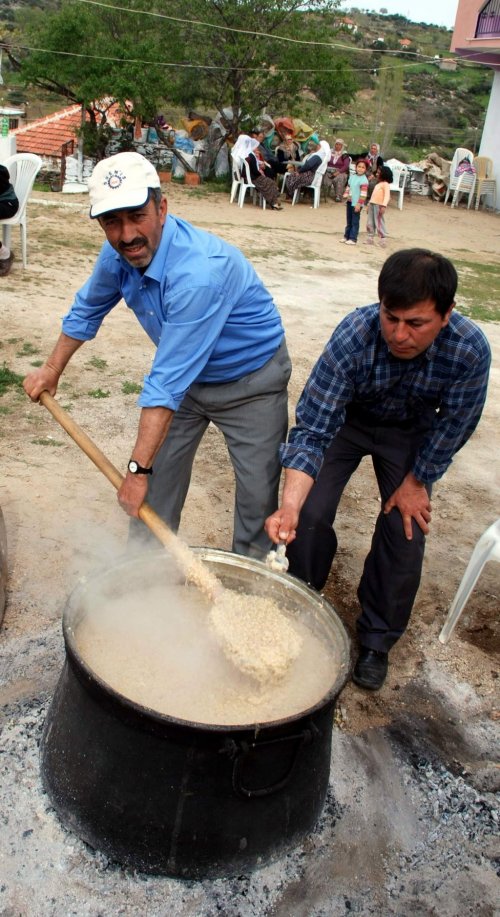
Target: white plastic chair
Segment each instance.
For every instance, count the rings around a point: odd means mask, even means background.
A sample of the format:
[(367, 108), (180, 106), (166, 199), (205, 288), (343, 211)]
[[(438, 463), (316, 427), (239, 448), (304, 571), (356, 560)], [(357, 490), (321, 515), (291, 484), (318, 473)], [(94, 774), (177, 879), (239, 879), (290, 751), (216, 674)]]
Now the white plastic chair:
[(240, 187), (243, 180), (241, 173), (241, 160), (237, 157), (232, 156), (232, 183), (230, 195), (230, 203), (233, 203), (238, 197)]
[(385, 163), (391, 170), (393, 174), (393, 181), (390, 185), (390, 192), (396, 192), (398, 196), (398, 209), (402, 211), (403, 205), (404, 192), (407, 185), (409, 172), (408, 167), (404, 164), (397, 161), (392, 162), (390, 160)]
[(468, 198), (467, 209), (470, 209), (474, 196), (476, 181), (476, 175), (473, 173), (462, 173), (458, 178), (457, 184), (453, 196), (451, 204), (452, 208), (458, 205), (460, 194), (466, 194)]
[(42, 165), (42, 160), (39, 156), (29, 153), (21, 153), (10, 156), (1, 163), (7, 168), (10, 174), (10, 179), (19, 202), (18, 212), (12, 217), (1, 220), (3, 244), (10, 248), (11, 229), (12, 225), (20, 225), (23, 267), (27, 268), (27, 203), (36, 177)]
[(500, 518), (483, 533), (475, 547), (440, 634), (439, 639), (442, 644), (447, 643), (482, 571), (485, 564), (490, 560), (496, 560), (500, 562)]
[(451, 206), (454, 207), (458, 205), (459, 198), (462, 193), (468, 194), (468, 208), (470, 208), (473, 198), (476, 180), (476, 173), (468, 172), (464, 172), (457, 176), (455, 173), (460, 162), (467, 158), (473, 164), (474, 158), (474, 154), (466, 148), (456, 148), (450, 168), (450, 177), (444, 201), (446, 205), (451, 192), (454, 191)]
[(323, 181), (323, 177), (326, 171), (329, 157), (325, 157), (314, 174), (312, 182), (308, 185), (295, 189), (292, 200), (292, 207), (296, 203), (299, 198), (301, 193), (306, 189), (313, 189), (313, 208), (315, 209), (319, 208), (321, 187)]
[(497, 185), (496, 180), (493, 176), (493, 160), (485, 156), (479, 156), (474, 159), (474, 165), (476, 169), (476, 185), (475, 189), (476, 199), (475, 209), (479, 210), (480, 198), (485, 195), (490, 195), (495, 201)]
[(253, 196), (253, 202), (256, 203), (257, 196), (258, 194), (264, 210), (266, 208), (266, 202), (265, 200), (253, 183), (251, 178), (248, 164), (245, 159), (242, 163), (243, 168), (241, 173), (243, 177), (243, 169), (246, 176), (241, 180), (238, 198), (238, 206), (243, 207), (247, 190), (250, 190)]

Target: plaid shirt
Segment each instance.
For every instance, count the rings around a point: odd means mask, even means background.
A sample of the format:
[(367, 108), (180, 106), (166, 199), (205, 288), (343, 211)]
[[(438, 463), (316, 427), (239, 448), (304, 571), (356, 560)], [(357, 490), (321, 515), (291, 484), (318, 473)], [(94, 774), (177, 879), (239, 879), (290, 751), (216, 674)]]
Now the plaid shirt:
[(345, 420), (347, 406), (354, 403), (384, 423), (407, 421), (421, 417), (426, 412), (432, 414), (431, 428), (424, 434), (412, 470), (416, 478), (423, 483), (432, 483), (443, 475), (456, 453), (465, 443), (477, 426), (485, 402), (490, 362), (490, 349), (485, 335), (473, 322), (456, 312), (452, 312), (448, 325), (443, 328), (425, 352), (410, 360), (398, 359), (392, 355), (381, 335), (378, 303), (355, 310), (343, 319), (335, 330), (311, 373), (297, 406), (295, 427), (290, 430), (287, 444), (282, 445), (280, 453), (283, 466), (302, 471), (314, 478), (318, 475), (325, 452)]

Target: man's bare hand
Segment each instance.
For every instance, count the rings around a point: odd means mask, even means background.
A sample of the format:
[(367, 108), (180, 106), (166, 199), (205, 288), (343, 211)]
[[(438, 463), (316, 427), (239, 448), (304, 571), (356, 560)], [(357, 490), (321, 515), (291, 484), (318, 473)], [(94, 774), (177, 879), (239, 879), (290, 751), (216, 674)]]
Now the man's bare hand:
[(388, 514), (393, 508), (397, 508), (402, 516), (405, 535), (408, 540), (412, 540), (412, 518), (417, 523), (424, 534), (428, 535), (431, 518), (431, 502), (424, 484), (418, 481), (411, 472), (410, 472), (388, 500), (384, 507), (384, 514)]
[(23, 383), (25, 391), (33, 401), (38, 401), (41, 393), (46, 389), (52, 396), (56, 394), (59, 378), (71, 358), (84, 342), (70, 337), (65, 334), (61, 333), (52, 352), (44, 364), (38, 369), (28, 374)]
[(280, 507), (276, 512), (267, 518), (264, 527), (268, 536), (275, 544), (282, 543), (290, 544), (295, 538), (299, 515), (297, 511), (284, 507)]
[(127, 473), (124, 481), (117, 493), (118, 501), (123, 510), (130, 516), (138, 517), (138, 512), (147, 495), (148, 485), (147, 475), (134, 475)]
[(59, 371), (46, 362), (42, 367), (28, 374), (23, 381), (23, 386), (26, 392), (32, 401), (38, 401), (40, 394), (45, 390), (49, 392), (53, 397), (56, 393), (60, 375)]
[(301, 471), (287, 468), (285, 472), (285, 478), (281, 506), (277, 511), (267, 518), (264, 527), (269, 538), (275, 543), (283, 542), (289, 545), (295, 538), (300, 512), (308, 494), (314, 482), (312, 477)]

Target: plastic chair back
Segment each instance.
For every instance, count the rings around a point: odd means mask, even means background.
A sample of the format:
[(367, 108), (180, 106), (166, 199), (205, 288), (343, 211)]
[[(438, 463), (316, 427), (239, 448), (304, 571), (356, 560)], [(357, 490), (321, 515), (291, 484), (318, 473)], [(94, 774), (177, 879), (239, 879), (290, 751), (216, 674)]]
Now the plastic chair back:
[[(238, 206), (243, 207), (247, 190), (250, 190), (255, 204), (258, 191), (252, 181), (250, 174), (249, 163), (245, 160), (241, 160), (241, 173), (242, 177), (238, 197)], [(266, 201), (259, 193), (263, 209), (266, 209)]]
[(292, 200), (292, 207), (297, 202), (301, 191), (307, 188), (313, 190), (313, 208), (316, 209), (319, 207), (320, 199), (320, 195), (323, 179), (327, 169), (331, 153), (330, 147), (327, 151), (324, 152), (321, 163), (316, 170), (310, 184), (301, 189), (297, 188), (294, 193)]
[(493, 175), (494, 167), (493, 160), (489, 157), (483, 156), (479, 156), (474, 159), (474, 165), (476, 169), (476, 190), (475, 188), (476, 200), (475, 209), (479, 209), (480, 198), (485, 195), (491, 195), (494, 199), (496, 196), (497, 183)]
[(474, 160), (474, 164), (476, 171), (476, 176), (478, 181), (490, 178), (493, 172), (493, 161), (491, 158), (484, 156), (477, 156)]
[(490, 560), (496, 560), (500, 562), (500, 519), (499, 519), (486, 530), (477, 542), (470, 560), (454, 599), (439, 637), (441, 643), (447, 643), (461, 615), (485, 564)]
[(450, 168), (450, 173), (449, 180), (444, 202), (446, 204), (450, 194), (453, 190), (454, 194), (452, 200), (452, 207), (456, 206), (461, 193), (469, 193), (469, 199), (468, 206), (470, 206), (471, 200), (471, 193), (473, 193), (476, 175), (472, 173), (463, 173), (457, 176), (456, 171), (460, 162), (467, 158), (473, 165), (474, 161), (474, 155), (472, 151), (466, 148), (457, 148), (454, 153)]
[(403, 205), (404, 192), (406, 187), (409, 171), (407, 165), (396, 163), (393, 166), (390, 162), (386, 163), (393, 173), (393, 181), (390, 185), (390, 191), (398, 193), (398, 209), (402, 211)]
[(10, 156), (1, 163), (8, 169), (15, 192), (19, 202), (19, 207), (17, 212), (14, 216), (7, 219), (0, 220), (3, 232), (3, 241), (6, 246), (10, 247), (11, 226), (20, 224), (22, 247), (22, 253), (23, 267), (27, 267), (27, 203), (36, 177), (42, 165), (42, 160), (39, 156), (29, 153), (21, 153)]
[(242, 162), (240, 158), (231, 154), (232, 166), (232, 183), (230, 195), (230, 203), (233, 203), (237, 196), (241, 184), (243, 180), (241, 173)]

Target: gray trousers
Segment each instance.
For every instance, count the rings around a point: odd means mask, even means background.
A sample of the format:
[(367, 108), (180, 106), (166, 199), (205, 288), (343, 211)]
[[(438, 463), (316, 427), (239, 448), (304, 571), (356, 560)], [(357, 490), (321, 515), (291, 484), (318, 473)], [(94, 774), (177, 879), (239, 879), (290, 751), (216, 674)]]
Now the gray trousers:
[(367, 232), (369, 236), (378, 235), (379, 238), (386, 238), (387, 232), (385, 221), (385, 211), (380, 211), (380, 205), (376, 204), (368, 204), (367, 228)]
[[(287, 387), (291, 372), (291, 363), (284, 340), (275, 355), (260, 369), (232, 382), (217, 384), (193, 384), (174, 417), (167, 436), (153, 464), (153, 473), (149, 481), (147, 501), (173, 530), (177, 531), (190, 482), (193, 462), (200, 442), (210, 421), (224, 434), (236, 481), (232, 552), (262, 559), (272, 545), (263, 528), (265, 518), (277, 509), (280, 474), (279, 445), (286, 440), (288, 421)], [(153, 537), (138, 519), (131, 519), (130, 537), (151, 546)]]
[[(371, 456), (383, 506), (411, 469), (418, 447), (431, 424), (434, 412), (424, 413), (419, 419), (396, 426), (377, 425), (375, 420), (361, 414), (348, 418), (325, 454), (321, 471), (301, 511), (296, 540), (288, 546), (289, 572), (320, 590), (325, 585), (337, 548), (337, 539), (332, 526), (344, 488), (364, 456)], [(357, 625), (360, 645), (386, 653), (402, 635), (407, 626), (420, 581), (426, 538), (414, 521), (412, 541), (406, 540), (400, 511), (395, 507), (388, 515), (379, 514), (358, 590), (358, 596), (362, 610)]]

